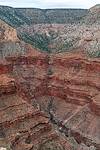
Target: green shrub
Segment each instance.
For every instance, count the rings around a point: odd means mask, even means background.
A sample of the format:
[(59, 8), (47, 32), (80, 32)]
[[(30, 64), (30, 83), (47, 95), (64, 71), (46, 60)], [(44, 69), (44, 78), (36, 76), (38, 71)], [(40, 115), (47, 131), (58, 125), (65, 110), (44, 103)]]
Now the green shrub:
[(88, 52), (88, 55), (89, 57), (98, 58), (100, 57), (100, 51), (96, 51), (94, 52)]

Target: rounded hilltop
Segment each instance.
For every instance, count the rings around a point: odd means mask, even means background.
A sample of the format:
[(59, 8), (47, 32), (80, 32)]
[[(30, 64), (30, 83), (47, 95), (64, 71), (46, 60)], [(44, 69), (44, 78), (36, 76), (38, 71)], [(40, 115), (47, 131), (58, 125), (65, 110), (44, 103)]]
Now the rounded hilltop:
[(95, 12), (96, 13), (100, 12), (100, 4), (98, 4), (90, 8), (90, 11), (94, 13)]

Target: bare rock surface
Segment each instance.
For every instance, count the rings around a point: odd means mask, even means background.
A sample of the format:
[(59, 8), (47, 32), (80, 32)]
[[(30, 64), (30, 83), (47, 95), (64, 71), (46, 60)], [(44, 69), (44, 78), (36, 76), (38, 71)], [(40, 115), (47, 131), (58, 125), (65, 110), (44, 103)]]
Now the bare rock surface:
[[(59, 131), (69, 137), (74, 137), (78, 144), (84, 143), (88, 148), (92, 145), (98, 150), (100, 149), (100, 130), (99, 126), (100, 122), (100, 109), (99, 102), (100, 82), (99, 84), (100, 78), (99, 74), (100, 68), (100, 61), (97, 59), (91, 59), (86, 57), (85, 54), (79, 53), (80, 54), (74, 53), (67, 53), (53, 54), (49, 55), (46, 53), (41, 53), (35, 50), (30, 52), (26, 55), (21, 57), (7, 57), (7, 61), (13, 65), (13, 69), (12, 74), (16, 81), (16, 84), (19, 95), (26, 99), (28, 104), (33, 105), (37, 109), (44, 111), (45, 115), (50, 118), (51, 122), (56, 125)], [(25, 107), (27, 106), (22, 106)]]
[[(38, 109), (35, 109), (31, 104), (27, 103), (26, 98), (23, 97), (19, 95), (19, 92), (17, 92), (17, 87), (15, 82), (16, 82), (13, 78), (9, 76), (9, 77), (5, 74), (4, 76), (3, 73), (0, 77), (0, 89), (2, 86), (2, 91), (4, 91), (0, 93), (0, 142), (4, 140), (6, 144), (2, 146), (7, 147), (9, 146), (11, 150), (34, 150), (45, 149), (45, 150), (48, 148), (52, 149), (56, 148), (58, 150), (62, 150), (66, 149), (71, 150), (72, 148), (71, 144), (66, 140), (65, 141), (64, 137), (59, 135), (53, 128), (53, 127), (49, 121), (49, 120), (45, 115), (45, 114)], [(7, 149), (9, 148), (3, 148), (1, 147), (2, 150), (5, 149), (9, 150)]]

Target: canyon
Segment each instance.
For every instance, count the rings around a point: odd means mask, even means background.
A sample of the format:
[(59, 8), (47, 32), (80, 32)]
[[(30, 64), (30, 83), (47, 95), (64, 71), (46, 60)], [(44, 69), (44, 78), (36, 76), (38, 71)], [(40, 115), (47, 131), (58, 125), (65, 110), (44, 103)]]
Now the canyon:
[[(37, 135), (36, 142), (41, 141), (38, 146), (43, 142), (41, 138), (45, 136), (47, 141), (51, 139), (56, 142), (57, 140), (61, 142), (60, 146), (62, 145), (66, 147), (62, 149), (75, 149), (75, 145), (68, 139), (73, 138), (76, 142), (76, 149), (80, 148), (82, 143), (87, 147), (91, 149), (91, 145), (98, 150), (100, 149), (100, 130), (99, 126), (100, 122), (100, 76), (99, 72), (100, 70), (100, 61), (97, 59), (87, 59), (85, 55), (76, 53), (62, 54), (49, 55), (46, 53), (41, 53), (36, 50), (32, 50), (26, 55), (16, 57), (7, 57), (6, 60), (8, 64), (4, 65), (2, 63), (2, 69), (0, 69), (0, 83), (1, 87), (0, 89), (1, 99), (0, 103), (1, 111), (0, 116), (1, 114), (1, 136), (5, 136), (3, 138), (7, 140), (8, 143), (13, 143), (11, 147), (18, 150), (23, 147), (23, 149), (34, 149), (35, 135), (33, 137), (33, 132), (40, 132), (36, 134)], [(52, 128), (58, 128), (59, 134), (63, 134), (64, 137), (62, 138), (57, 135), (57, 133), (51, 133)], [(30, 140), (29, 144), (24, 143), (25, 139)], [(50, 128), (52, 123), (55, 127)], [(45, 130), (50, 130), (48, 134)], [(42, 136), (44, 133), (44, 136), (40, 138), (40, 134)], [(37, 131), (38, 126), (39, 126), (39, 130)], [(56, 136), (58, 137), (56, 140), (55, 141)]]
[[(79, 22), (75, 24), (58, 24), (58, 22), (51, 24), (40, 24), (40, 22), (34, 25), (20, 24), (23, 26), (17, 26), (16, 29), (7, 24), (4, 19), (5, 17), (1, 15), (0, 26), (0, 150), (71, 150), (100, 150), (100, 59), (99, 54), (100, 50), (99, 41), (100, 40), (99, 19), (97, 23), (92, 25), (86, 24), (79, 25)], [(47, 36), (43, 39), (44, 45), (40, 43), (44, 49), (44, 50), (35, 47), (29, 42), (23, 41), (23, 38), (19, 37), (19, 33), (33, 35), (38, 33)], [(67, 40), (73, 44), (72, 39), (76, 39), (77, 45), (67, 45), (63, 48), (67, 50), (60, 50), (58, 43), (63, 45), (63, 40)], [(84, 16), (91, 19), (90, 11), (92, 13), (96, 12), (96, 18), (99, 13), (99, 5), (90, 9), (88, 16)], [(84, 15), (80, 16), (83, 17), (88, 10), (81, 10)], [(19, 12), (24, 11), (28, 15), (26, 10), (19, 10)], [(47, 50), (43, 47), (47, 43)], [(9, 11), (13, 9), (6, 7)], [(50, 37), (51, 41), (48, 41), (48, 37)], [(41, 35), (37, 38), (40, 39)]]

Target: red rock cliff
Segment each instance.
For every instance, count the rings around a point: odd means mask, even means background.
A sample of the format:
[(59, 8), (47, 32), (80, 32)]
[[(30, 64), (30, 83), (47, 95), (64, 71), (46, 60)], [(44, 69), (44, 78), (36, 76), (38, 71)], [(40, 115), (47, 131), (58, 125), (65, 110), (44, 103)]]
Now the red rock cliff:
[(9, 146), (11, 150), (38, 150), (41, 148), (46, 149), (51, 148), (51, 149), (55, 148), (59, 150), (60, 149), (65, 149), (72, 150), (72, 146), (67, 140), (66, 141), (62, 135), (61, 136), (54, 130), (52, 125), (49, 121), (49, 120), (45, 115), (45, 114), (38, 109), (35, 109), (32, 105), (27, 102), (28, 100), (20, 94), (19, 93), (17, 87), (17, 82), (15, 77), (15, 79), (9, 74), (1, 74), (0, 77), (0, 146), (8, 147)]
[(100, 74), (99, 76), (100, 68), (100, 61), (96, 59), (88, 59), (85, 55), (81, 54), (71, 53), (53, 54), (49, 55), (45, 53), (42, 53), (34, 51), (34, 52), (25, 56), (19, 57), (13, 57), (7, 58), (8, 62), (13, 65), (13, 70), (12, 72), (14, 77), (17, 81), (16, 85), (18, 90), (19, 94), (28, 99), (27, 102), (38, 108), (43, 111), (52, 118), (55, 123), (59, 126), (59, 130), (65, 133), (74, 137), (79, 144), (83, 143), (89, 146), (93, 145), (99, 150), (100, 148), (100, 140), (99, 136), (100, 132), (100, 129), (98, 125), (100, 122), (100, 81)]

